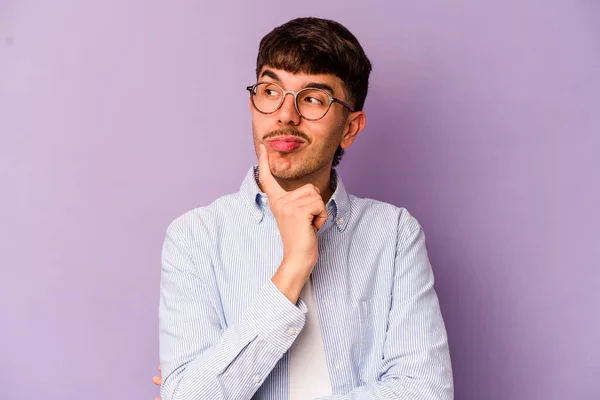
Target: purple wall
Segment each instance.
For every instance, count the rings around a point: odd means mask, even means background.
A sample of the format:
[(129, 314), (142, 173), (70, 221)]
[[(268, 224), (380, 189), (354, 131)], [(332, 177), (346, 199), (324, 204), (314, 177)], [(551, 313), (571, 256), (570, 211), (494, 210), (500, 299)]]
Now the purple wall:
[(593, 1), (445, 1), (441, 0), (371, 1), (238, 2), (96, 1), (30, 1), (4, 0), (0, 2), (0, 334), (0, 392), (5, 400), (61, 399), (65, 400), (152, 399), (159, 391), (150, 383), (158, 361), (157, 315), (161, 244), (166, 226), (176, 215), (237, 189), (253, 157), (246, 85), (251, 85), (258, 42), (272, 27), (296, 16), (314, 15), (338, 19), (357, 35), (375, 66), (367, 105), (368, 125), (339, 168), (351, 193), (405, 206), (424, 224), (451, 345), (458, 400), (600, 399), (600, 288), (600, 160), (600, 3)]

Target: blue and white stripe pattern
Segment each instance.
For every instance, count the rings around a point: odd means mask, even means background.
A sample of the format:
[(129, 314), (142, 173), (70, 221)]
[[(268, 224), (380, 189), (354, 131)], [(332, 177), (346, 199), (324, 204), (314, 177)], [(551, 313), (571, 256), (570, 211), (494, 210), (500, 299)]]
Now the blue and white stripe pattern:
[[(168, 227), (163, 248), (160, 305), (160, 359), (164, 381), (160, 391), (163, 400), (257, 399), (265, 400), (287, 400), (288, 351), (305, 322), (306, 307), (302, 300), (293, 305), (270, 280), (281, 262), (283, 251), (275, 219), (268, 206), (268, 200), (257, 184), (255, 165), (248, 172), (239, 192), (221, 197), (210, 205), (192, 210), (175, 219)], [(312, 278), (333, 394), (322, 399), (361, 399), (448, 400), (453, 398), (453, 379), (446, 332), (434, 286), (434, 279), (421, 226), (405, 209), (381, 202), (348, 195), (335, 171), (331, 180), (336, 190), (327, 205), (329, 219), (319, 231), (319, 260), (313, 271)]]

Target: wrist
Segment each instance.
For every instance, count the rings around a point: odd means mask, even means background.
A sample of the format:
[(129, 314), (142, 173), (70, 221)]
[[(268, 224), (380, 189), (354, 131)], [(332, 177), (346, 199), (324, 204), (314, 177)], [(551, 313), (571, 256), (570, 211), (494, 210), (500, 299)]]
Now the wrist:
[(272, 278), (273, 282), (276, 286), (292, 303), (296, 304), (298, 300), (301, 291), (312, 270), (312, 266), (309, 266), (305, 263), (299, 263), (287, 260), (282, 261), (282, 262)]

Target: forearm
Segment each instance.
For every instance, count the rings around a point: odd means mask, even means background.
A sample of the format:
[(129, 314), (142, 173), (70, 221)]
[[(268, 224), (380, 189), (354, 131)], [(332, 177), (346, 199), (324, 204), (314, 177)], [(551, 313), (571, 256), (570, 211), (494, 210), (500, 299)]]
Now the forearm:
[(302, 301), (298, 307), (289, 302), (270, 281), (261, 290), (250, 305), (239, 322), (223, 331), (213, 344), (195, 356), (185, 356), (196, 351), (193, 344), (194, 337), (185, 338), (177, 337), (175, 330), (161, 324), (161, 363), (166, 370), (170, 371), (165, 380), (161, 389), (161, 397), (165, 400), (236, 399), (250, 399), (280, 359), (289, 348), (304, 325), (306, 309)]
[(358, 387), (347, 393), (321, 397), (315, 400), (410, 400), (418, 399), (427, 400), (453, 400), (453, 384), (451, 375), (443, 374), (434, 381), (429, 380), (417, 379), (407, 376), (383, 376), (380, 381), (368, 384)]

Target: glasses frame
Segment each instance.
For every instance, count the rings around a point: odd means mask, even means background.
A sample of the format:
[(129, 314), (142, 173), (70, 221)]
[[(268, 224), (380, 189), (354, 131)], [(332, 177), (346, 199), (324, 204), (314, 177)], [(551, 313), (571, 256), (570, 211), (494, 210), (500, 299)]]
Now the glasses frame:
[[(330, 95), (327, 91), (319, 88), (312, 88), (310, 87), (304, 88), (298, 91), (289, 90), (285, 90), (279, 85), (272, 82), (262, 81), (246, 87), (250, 94), (253, 107), (260, 113), (267, 115), (275, 113), (280, 109), (284, 102), (286, 95), (291, 94), (294, 98), (294, 106), (297, 113), (303, 118), (309, 121), (316, 121), (325, 117), (334, 102), (343, 106), (353, 113), (355, 109), (347, 103)], [(299, 94), (309, 90), (317, 90), (325, 94), (329, 98), (329, 103), (325, 112), (320, 118), (313, 119), (305, 117), (299, 110), (297, 101), (297, 97)], [(268, 84), (273, 85), (281, 89), (282, 95), (279, 105), (271, 112), (266, 112), (259, 110), (254, 101), (255, 89), (259, 84)]]

